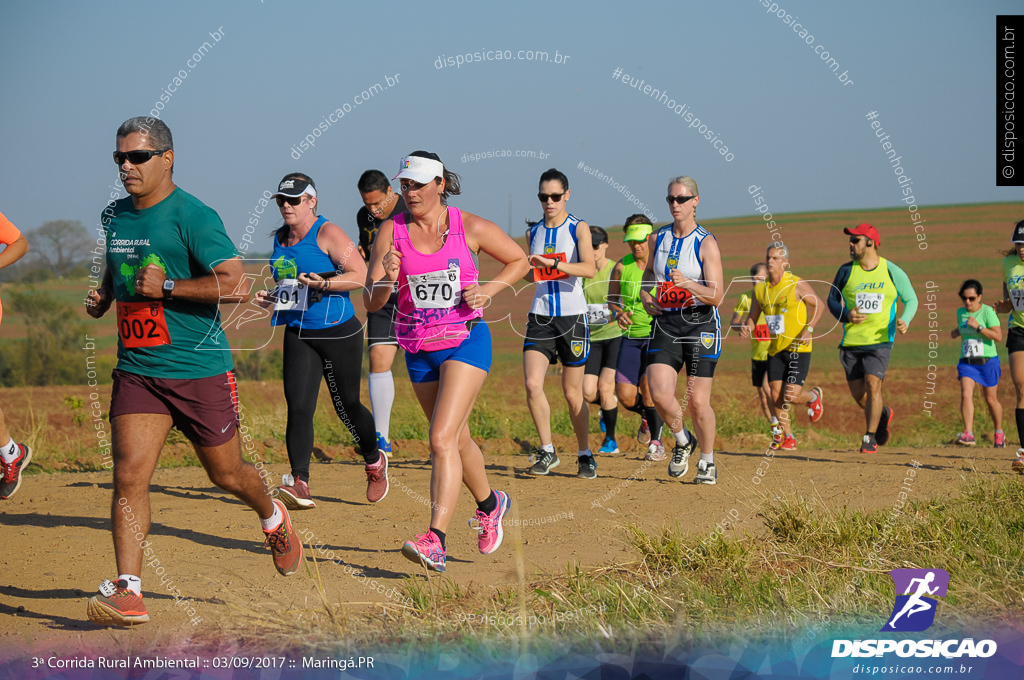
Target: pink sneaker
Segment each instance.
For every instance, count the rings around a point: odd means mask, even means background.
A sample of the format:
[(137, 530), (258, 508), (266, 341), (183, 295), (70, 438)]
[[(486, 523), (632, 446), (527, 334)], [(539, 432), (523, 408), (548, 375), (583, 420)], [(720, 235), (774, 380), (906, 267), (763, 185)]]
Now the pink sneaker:
[(428, 528), (428, 532), (416, 536), (414, 541), (408, 541), (404, 544), (401, 553), (408, 559), (414, 562), (418, 562), (428, 569), (442, 573), (446, 571), (446, 551), (435, 534)]
[(494, 511), (488, 514), (477, 509), (474, 518), (469, 520), (469, 526), (478, 531), (478, 546), (481, 554), (491, 554), (499, 548), (503, 540), (503, 529), (502, 520), (510, 508), (510, 500), (508, 495), (502, 491), (494, 490), (497, 501), (497, 505)]
[(994, 434), (994, 446), (997, 448), (1002, 448), (1006, 446), (1005, 439), (1005, 433), (1001, 431)]
[(641, 423), (638, 431), (637, 438), (638, 443), (643, 445), (649, 443), (652, 437), (650, 428), (646, 418), (641, 418)]
[(664, 446), (660, 440), (652, 440), (648, 447), (648, 452), (645, 457), (645, 460), (650, 461), (662, 461), (666, 459), (667, 455)]
[(316, 505), (311, 496), (307, 482), (295, 477), (290, 474), (285, 474), (282, 478), (282, 484), (278, 488), (278, 496), (288, 509), (295, 510), (314, 509)]
[(957, 435), (955, 443), (959, 445), (966, 446), (975, 446), (976, 442), (975, 438), (973, 434), (974, 433), (962, 432)]
[(387, 475), (388, 460), (387, 455), (383, 450), (380, 450), (380, 458), (376, 464), (364, 466), (367, 478), (367, 486), (366, 497), (369, 502), (375, 503), (380, 501), (387, 495), (389, 488), (389, 481)]

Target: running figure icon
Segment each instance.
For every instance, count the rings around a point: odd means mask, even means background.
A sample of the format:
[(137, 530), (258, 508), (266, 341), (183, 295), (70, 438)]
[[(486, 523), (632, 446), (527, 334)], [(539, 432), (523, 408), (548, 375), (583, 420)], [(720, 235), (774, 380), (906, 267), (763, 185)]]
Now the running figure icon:
[(899, 631), (908, 632), (925, 630), (933, 624), (938, 604), (936, 597), (946, 597), (950, 577), (947, 572), (941, 569), (896, 569), (889, 572), (894, 582), (896, 595), (892, 613), (888, 622), (882, 627), (881, 631)]
[(905, 614), (909, 617), (916, 613), (926, 611), (934, 607), (934, 605), (922, 599), (922, 595), (926, 594), (933, 595), (939, 590), (939, 587), (929, 588), (929, 584), (933, 582), (935, 577), (934, 572), (929, 571), (924, 578), (912, 579), (904, 595), (908, 595), (916, 582), (918, 584), (916, 592), (910, 595), (901, 611), (888, 622), (889, 627), (895, 627), (895, 621)]

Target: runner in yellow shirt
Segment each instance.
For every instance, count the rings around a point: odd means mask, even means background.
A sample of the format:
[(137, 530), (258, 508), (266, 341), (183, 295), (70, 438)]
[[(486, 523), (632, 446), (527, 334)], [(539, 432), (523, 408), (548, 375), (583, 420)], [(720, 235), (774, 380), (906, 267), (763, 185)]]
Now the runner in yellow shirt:
[(782, 450), (796, 450), (796, 444), (789, 412), (791, 403), (806, 403), (812, 423), (820, 420), (823, 412), (822, 389), (818, 387), (807, 390), (802, 389), (810, 367), (814, 327), (825, 310), (810, 284), (789, 272), (789, 250), (782, 242), (774, 242), (766, 251), (767, 279), (757, 285), (744, 336), (753, 334), (756, 325), (751, 321), (763, 312), (770, 336), (768, 351), (768, 381), (772, 396), (772, 409), (783, 430)]
[[(750, 338), (751, 344), (751, 383), (757, 393), (762, 414), (771, 423), (773, 438), (777, 427), (780, 445), (782, 428), (770, 409), (770, 391), (767, 380), (767, 356), (769, 340), (768, 329), (762, 313), (756, 320), (755, 329)], [(751, 307), (751, 294), (742, 293), (734, 310), (730, 325), (734, 329), (743, 337)], [(751, 284), (755, 286), (767, 278), (767, 266), (762, 262), (758, 262), (750, 268)]]

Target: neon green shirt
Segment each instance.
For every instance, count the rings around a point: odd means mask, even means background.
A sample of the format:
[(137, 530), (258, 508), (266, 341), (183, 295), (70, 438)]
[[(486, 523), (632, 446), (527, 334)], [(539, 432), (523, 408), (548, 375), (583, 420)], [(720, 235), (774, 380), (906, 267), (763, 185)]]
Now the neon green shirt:
[[(620, 292), (623, 299), (622, 306), (631, 312), (633, 324), (626, 329), (625, 338), (650, 338), (652, 318), (643, 307), (640, 298), (640, 293), (642, 288), (643, 270), (637, 265), (633, 254), (628, 254), (622, 260), (623, 267), (620, 282)], [(649, 292), (653, 294), (654, 285)]]
[(605, 266), (597, 273), (593, 279), (584, 280), (584, 294), (587, 304), (587, 319), (590, 330), (590, 341), (601, 341), (613, 339), (621, 336), (622, 332), (617, 322), (612, 320), (612, 313), (607, 302), (610, 276), (616, 264), (613, 260), (608, 259)]

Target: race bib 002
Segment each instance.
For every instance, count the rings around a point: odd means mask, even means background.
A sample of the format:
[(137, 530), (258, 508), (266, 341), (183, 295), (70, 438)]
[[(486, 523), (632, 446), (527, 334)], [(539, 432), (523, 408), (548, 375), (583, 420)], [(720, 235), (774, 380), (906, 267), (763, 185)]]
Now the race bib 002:
[(132, 349), (158, 346), (171, 344), (169, 333), (162, 302), (118, 302), (116, 310), (119, 337), (124, 347)]

